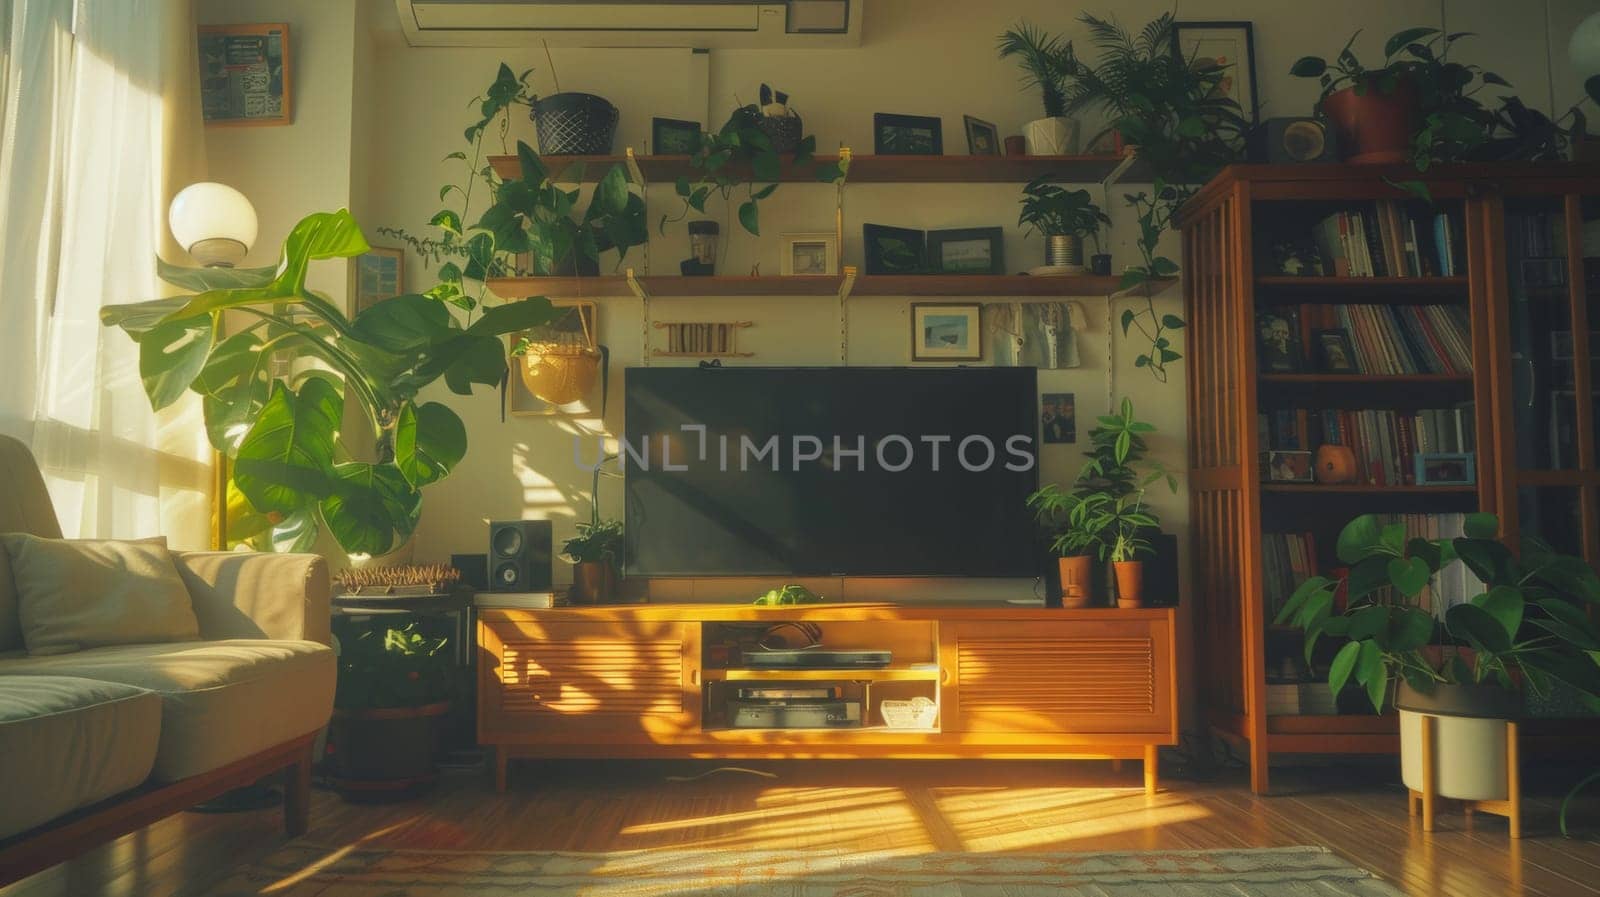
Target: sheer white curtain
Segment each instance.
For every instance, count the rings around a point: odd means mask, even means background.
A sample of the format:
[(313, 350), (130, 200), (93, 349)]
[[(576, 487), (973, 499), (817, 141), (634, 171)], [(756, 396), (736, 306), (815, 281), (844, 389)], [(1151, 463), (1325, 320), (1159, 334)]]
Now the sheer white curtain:
[(166, 198), (191, 175), (173, 161), (198, 158), (198, 105), (192, 105), (193, 39), (188, 3), (171, 0), (8, 0), (0, 149), (0, 430), (29, 441), (42, 468), (65, 533), (82, 537), (131, 537), (165, 533), (176, 546), (205, 546), (210, 516), (210, 466), (197, 402), (189, 401), (159, 415), (151, 411), (140, 384), (136, 347), (123, 332), (102, 327), (97, 316), (102, 306), (162, 296), (153, 261), (163, 241)]

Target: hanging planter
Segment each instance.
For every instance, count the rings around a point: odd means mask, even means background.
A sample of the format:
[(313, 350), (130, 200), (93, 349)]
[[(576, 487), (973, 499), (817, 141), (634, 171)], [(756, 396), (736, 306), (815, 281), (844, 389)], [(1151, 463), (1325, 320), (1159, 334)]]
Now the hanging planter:
[[(602, 372), (604, 352), (597, 344), (591, 328), (591, 321), (583, 306), (571, 306), (563, 317), (549, 326), (527, 333), (521, 359), (521, 375), (525, 386), (532, 395), (552, 405), (560, 406), (579, 401), (591, 394)], [(576, 317), (579, 327), (563, 326)]]

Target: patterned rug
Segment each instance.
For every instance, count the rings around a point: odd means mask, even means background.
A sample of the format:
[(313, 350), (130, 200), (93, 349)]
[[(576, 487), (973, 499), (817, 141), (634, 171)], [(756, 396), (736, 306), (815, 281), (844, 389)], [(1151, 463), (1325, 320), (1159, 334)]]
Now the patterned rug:
[(1097, 853), (985, 854), (954, 853), (895, 856), (872, 854), (737, 853), (728, 851), (654, 850), (609, 853), (483, 852), (347, 849), (294, 844), (241, 872), (210, 893), (215, 897), (454, 897), (527, 897), (531, 895), (611, 897), (1045, 897), (1400, 897), (1400, 891), (1318, 847), (1242, 850)]

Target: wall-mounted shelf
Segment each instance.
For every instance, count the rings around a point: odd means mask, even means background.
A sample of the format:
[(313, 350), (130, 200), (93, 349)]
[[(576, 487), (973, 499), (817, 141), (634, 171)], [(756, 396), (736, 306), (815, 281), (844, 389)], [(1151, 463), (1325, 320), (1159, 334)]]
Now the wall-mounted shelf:
[[(1119, 291), (1119, 276), (1076, 275), (1037, 277), (1022, 275), (863, 275), (854, 277), (849, 296), (929, 296), (1005, 298), (1016, 297), (1081, 297), (1114, 295)], [(737, 296), (742, 297), (813, 296), (837, 297), (844, 291), (848, 275), (742, 276), (685, 277), (677, 275), (644, 275), (633, 277), (633, 283), (652, 298)], [(617, 298), (637, 295), (627, 275), (606, 275), (595, 277), (551, 277), (491, 278), (488, 288), (503, 300), (541, 295), (556, 298)], [(1176, 280), (1160, 280), (1154, 286), (1158, 294), (1170, 288)]]
[[(1100, 184), (1121, 181), (1138, 182), (1149, 177), (1144, 167), (1130, 157), (1115, 155), (1013, 156), (881, 156), (852, 154), (847, 182), (852, 183), (1025, 183), (1045, 174), (1064, 183)], [(671, 184), (679, 175), (695, 179), (701, 172), (690, 165), (688, 155), (647, 156), (632, 156), (647, 182)], [(541, 161), (557, 176), (578, 161), (585, 164), (584, 181), (595, 181), (614, 164), (627, 164), (629, 155), (600, 156), (543, 156)], [(785, 158), (778, 180), (785, 182), (816, 182), (814, 171), (818, 163), (837, 162), (838, 155), (817, 155), (814, 162), (796, 166)], [(521, 176), (516, 156), (491, 156), (490, 163), (501, 177), (513, 178)]]

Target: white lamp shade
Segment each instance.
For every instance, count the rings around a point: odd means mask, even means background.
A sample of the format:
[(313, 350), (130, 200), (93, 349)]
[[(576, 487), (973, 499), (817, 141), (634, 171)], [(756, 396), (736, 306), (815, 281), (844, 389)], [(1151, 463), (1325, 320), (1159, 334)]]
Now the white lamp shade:
[(221, 183), (201, 182), (187, 186), (175, 196), (169, 208), (169, 225), (174, 237), (181, 246), (204, 265), (231, 265), (241, 261), (257, 238), (258, 220), (252, 204), (240, 191)]
[(1569, 41), (1568, 54), (1580, 84), (1595, 76), (1600, 75), (1600, 11), (1584, 19), (1573, 32)]

